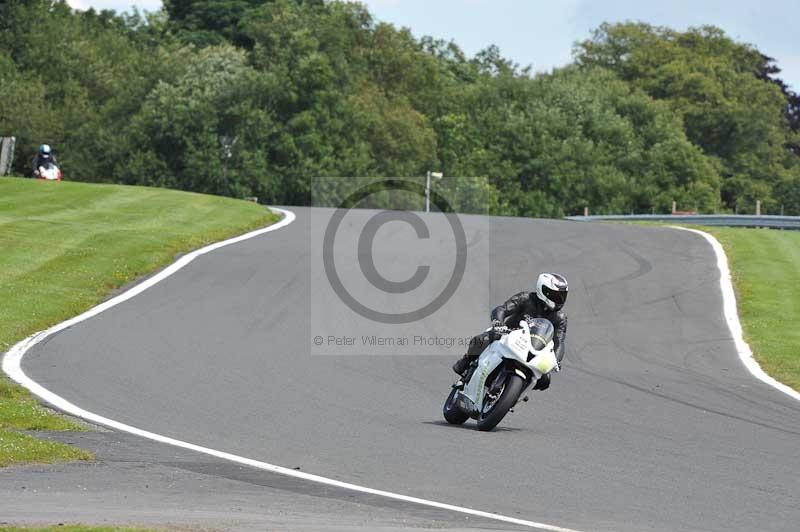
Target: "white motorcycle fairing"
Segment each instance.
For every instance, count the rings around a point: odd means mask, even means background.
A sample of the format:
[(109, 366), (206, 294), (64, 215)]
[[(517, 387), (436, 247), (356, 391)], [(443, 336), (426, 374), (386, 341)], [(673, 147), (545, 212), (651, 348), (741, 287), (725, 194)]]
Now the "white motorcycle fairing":
[[(536, 383), (541, 376), (560, 369), (554, 350), (554, 344), (551, 339), (542, 350), (535, 350), (531, 344), (530, 335), (530, 330), (526, 322), (522, 320), (520, 329), (511, 331), (498, 340), (491, 343), (479, 357), (477, 366), (463, 390), (459, 392), (460, 406), (467, 412), (474, 414), (481, 411), (486, 394), (484, 392), (487, 378), (506, 360), (514, 360), (514, 371), (525, 380), (526, 384), (520, 398)], [(520, 366), (527, 368), (530, 374), (523, 370)]]
[(61, 172), (59, 167), (53, 163), (49, 163), (39, 167), (38, 170), (38, 178), (43, 180), (52, 181), (60, 181), (62, 176), (61, 177)]

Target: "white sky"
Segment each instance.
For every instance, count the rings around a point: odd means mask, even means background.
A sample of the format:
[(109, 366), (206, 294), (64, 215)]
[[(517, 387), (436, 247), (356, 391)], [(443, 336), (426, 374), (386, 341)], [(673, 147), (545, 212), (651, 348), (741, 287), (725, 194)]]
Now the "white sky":
[[(416, 36), (428, 35), (455, 41), (469, 56), (491, 44), (497, 44), (504, 56), (524, 65), (531, 65), (539, 72), (570, 62), (573, 42), (588, 38), (590, 31), (604, 21), (614, 22), (637, 20), (682, 30), (690, 26), (710, 24), (720, 27), (736, 40), (753, 44), (763, 53), (775, 58), (782, 71), (781, 77), (796, 90), (800, 90), (800, 49), (796, 24), (800, 17), (800, 0), (492, 0), (362, 0), (377, 19), (410, 28)], [(152, 10), (160, 8), (161, 0), (67, 0), (74, 7), (125, 10), (134, 5), (141, 9)]]

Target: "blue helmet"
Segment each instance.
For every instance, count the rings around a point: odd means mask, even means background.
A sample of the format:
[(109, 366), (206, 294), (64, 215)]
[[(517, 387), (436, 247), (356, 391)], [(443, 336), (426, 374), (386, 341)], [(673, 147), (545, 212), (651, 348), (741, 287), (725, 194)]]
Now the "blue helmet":
[(41, 144), (39, 148), (39, 154), (43, 156), (50, 156), (52, 151), (50, 146), (47, 144)]

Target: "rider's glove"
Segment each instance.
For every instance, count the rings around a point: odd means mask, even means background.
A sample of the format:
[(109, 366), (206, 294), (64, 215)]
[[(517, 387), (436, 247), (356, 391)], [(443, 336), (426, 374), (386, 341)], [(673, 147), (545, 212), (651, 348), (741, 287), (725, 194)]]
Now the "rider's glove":
[(498, 320), (492, 320), (492, 326), (490, 330), (491, 334), (491, 341), (496, 340), (501, 338), (503, 334), (508, 333), (508, 328), (504, 325)]

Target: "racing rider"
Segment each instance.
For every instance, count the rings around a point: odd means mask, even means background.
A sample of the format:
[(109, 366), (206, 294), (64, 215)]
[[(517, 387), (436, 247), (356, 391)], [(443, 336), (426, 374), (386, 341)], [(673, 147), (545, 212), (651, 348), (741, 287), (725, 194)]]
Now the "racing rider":
[[(504, 327), (514, 329), (519, 328), (519, 323), (523, 317), (544, 318), (550, 321), (555, 329), (554, 340), (555, 355), (560, 365), (564, 355), (567, 326), (567, 317), (562, 308), (568, 296), (568, 283), (562, 275), (551, 273), (542, 273), (538, 276), (535, 292), (524, 291), (516, 294), (491, 312), (492, 328), (472, 338), (466, 354), (454, 364), (453, 370), (460, 375), (465, 376), (471, 365), (489, 344), (502, 336)], [(541, 377), (533, 389), (544, 390), (550, 386), (550, 374)]]
[(41, 144), (37, 153), (32, 160), (33, 174), (35, 177), (39, 177), (39, 166), (45, 166), (49, 163), (57, 164), (56, 160), (51, 148), (48, 144)]

